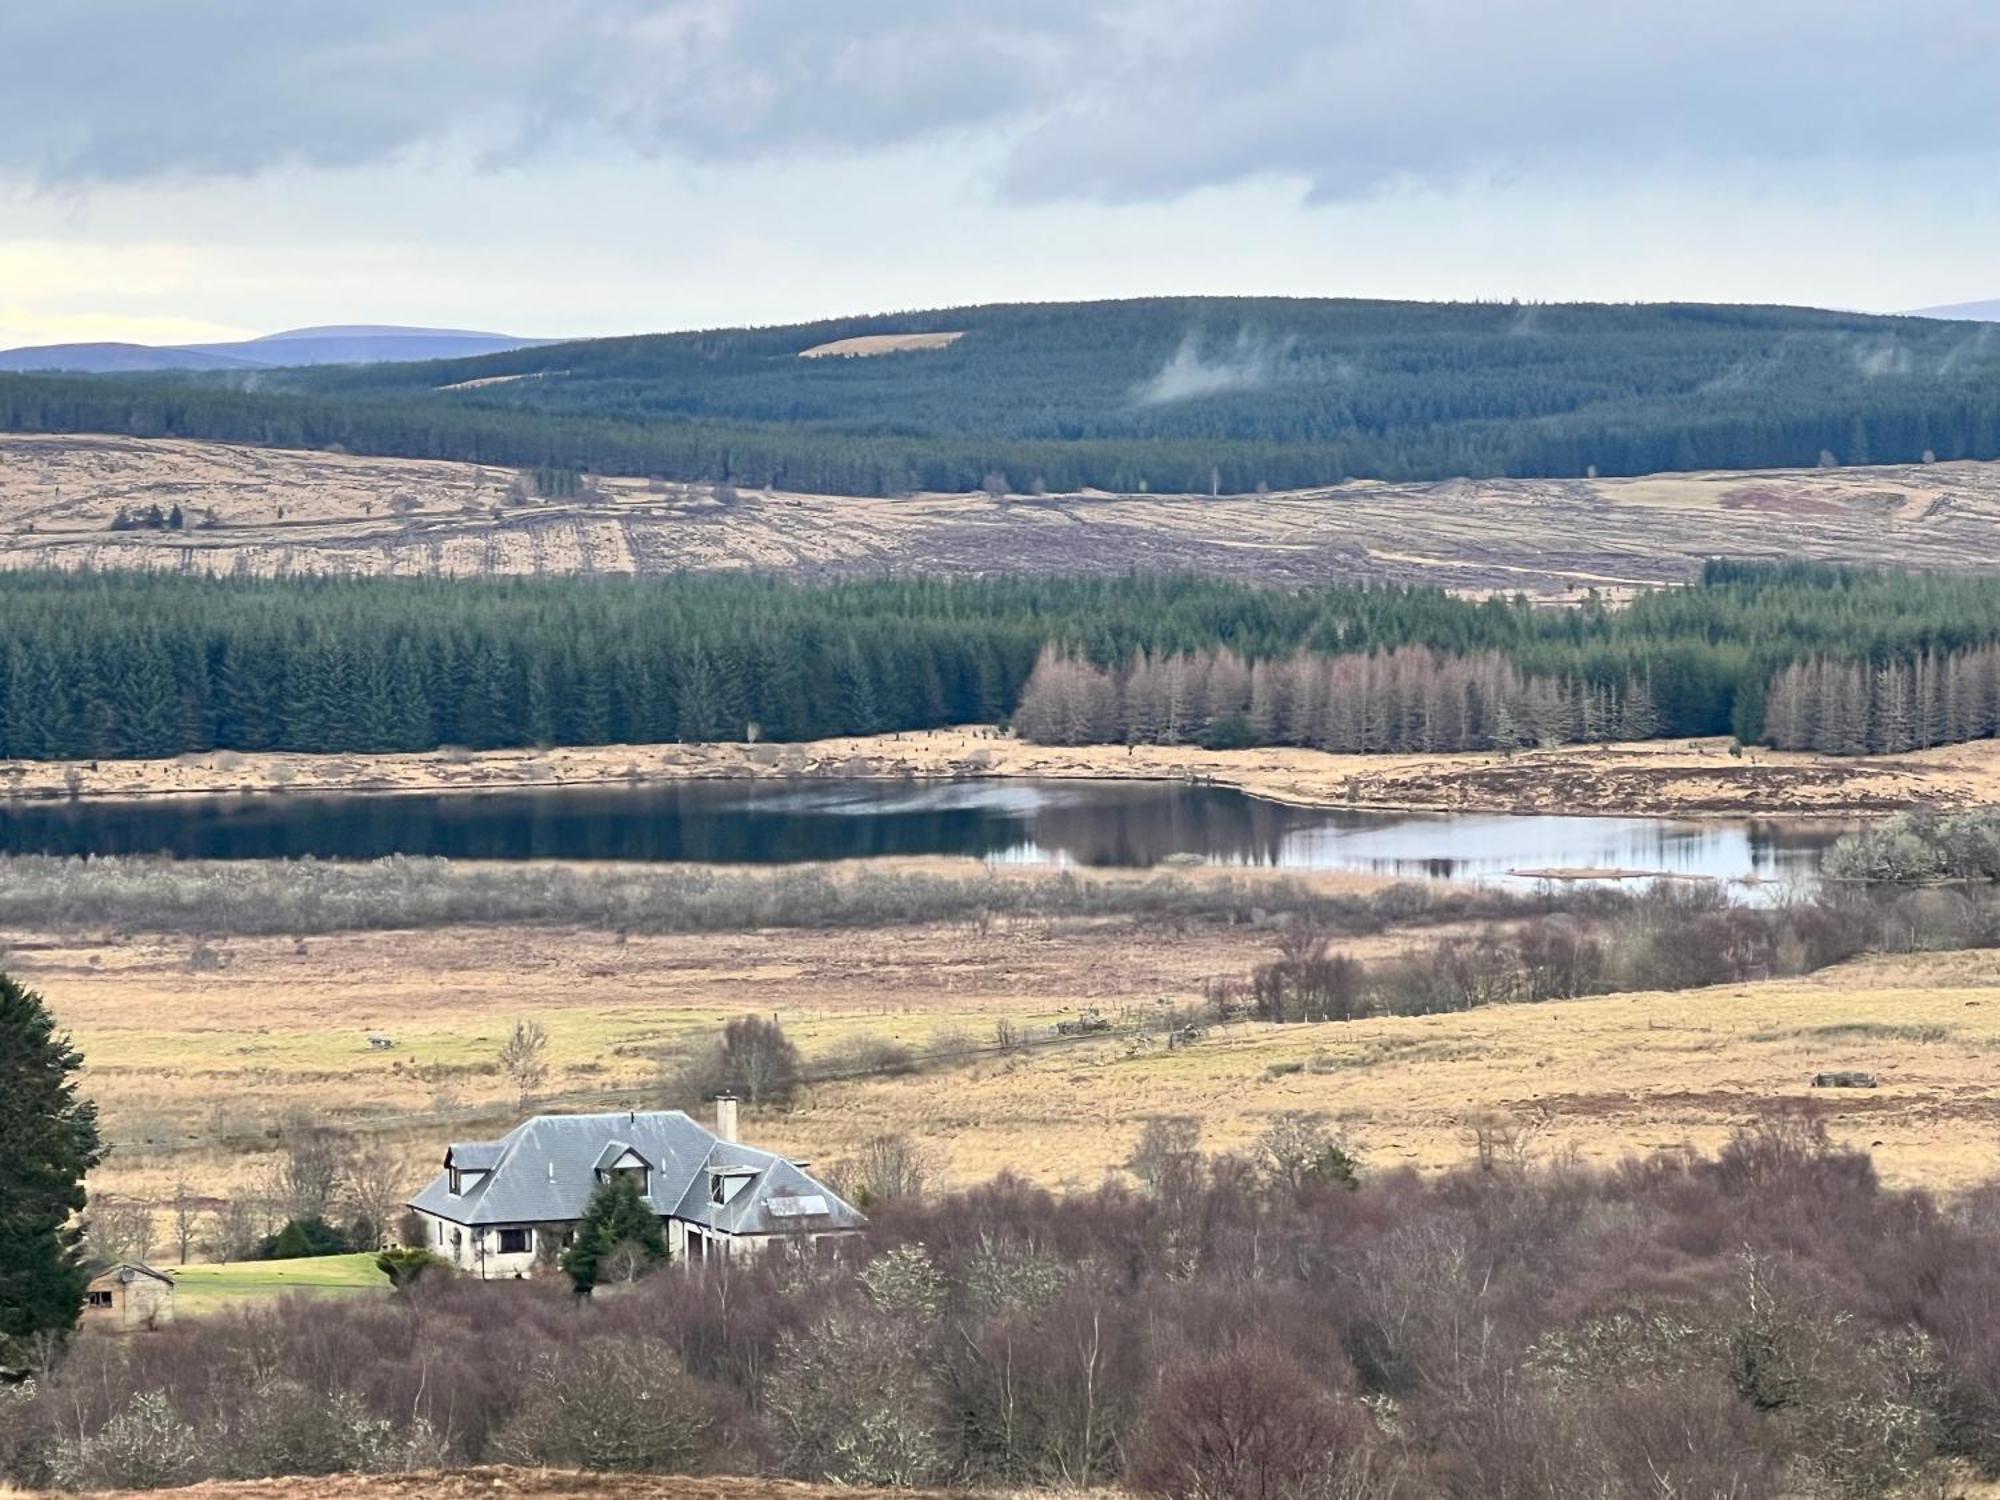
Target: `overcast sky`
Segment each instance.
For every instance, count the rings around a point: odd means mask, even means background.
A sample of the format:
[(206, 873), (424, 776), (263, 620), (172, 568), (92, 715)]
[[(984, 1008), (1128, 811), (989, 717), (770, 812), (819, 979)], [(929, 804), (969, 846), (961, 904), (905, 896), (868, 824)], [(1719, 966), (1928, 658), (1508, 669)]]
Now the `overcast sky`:
[(1254, 0), (0, 0), (0, 345), (112, 337), (165, 343), (329, 322), (404, 322), (551, 335), (632, 332), (979, 301), (1179, 293), (1785, 301), (1883, 310), (2000, 296), (2000, 5), (1978, 0)]

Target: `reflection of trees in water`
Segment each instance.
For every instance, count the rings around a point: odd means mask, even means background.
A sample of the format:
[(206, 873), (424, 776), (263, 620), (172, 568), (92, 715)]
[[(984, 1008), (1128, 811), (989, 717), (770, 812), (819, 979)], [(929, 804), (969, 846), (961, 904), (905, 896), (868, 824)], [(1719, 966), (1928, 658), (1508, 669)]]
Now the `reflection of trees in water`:
[(1030, 845), (1089, 866), (1150, 866), (1177, 852), (1263, 865), (1276, 862), (1287, 833), (1326, 816), (1259, 802), (1227, 789), (1150, 787), (1060, 788), (1038, 807), (978, 802), (938, 807), (899, 805), (871, 810), (867, 797), (846, 800), (842, 808), (752, 797), (711, 785), (455, 795), (272, 797), (22, 806), (0, 809), (0, 850), (64, 855), (164, 853), (183, 858), (376, 858), (392, 854), (499, 860), (535, 858), (756, 863), (827, 861), (899, 855), (997, 855)]
[(1627, 828), (1565, 827), (1546, 835), (1533, 818), (1425, 819), (1423, 829), (1393, 815), (1286, 807), (1217, 787), (1152, 784), (1013, 785), (992, 796), (930, 802), (883, 784), (829, 784), (824, 797), (800, 798), (782, 788), (748, 794), (740, 785), (708, 783), (445, 795), (276, 796), (116, 803), (0, 804), (0, 851), (65, 855), (166, 853), (182, 858), (377, 858), (391, 854), (489, 860), (682, 861), (725, 864), (798, 863), (903, 855), (993, 856), (1035, 849), (1088, 867), (1148, 867), (1179, 853), (1217, 862), (1271, 866), (1288, 853), (1295, 862), (1444, 878), (1519, 864), (1605, 863), (1700, 870), (1729, 844), (1726, 874), (1738, 873), (1746, 843), (1750, 870), (1805, 873), (1850, 823), (1804, 824), (1767, 820), (1709, 827), (1668, 827), (1637, 819)]
[(1078, 863), (1095, 866), (1151, 866), (1175, 854), (1190, 854), (1221, 862), (1267, 865), (1277, 864), (1286, 837), (1295, 830), (1325, 821), (1327, 814), (1253, 799), (1231, 790), (1212, 788), (1119, 788), (1086, 800), (1062, 799), (1035, 812), (1026, 822), (1030, 837), (1042, 850), (1064, 854)]

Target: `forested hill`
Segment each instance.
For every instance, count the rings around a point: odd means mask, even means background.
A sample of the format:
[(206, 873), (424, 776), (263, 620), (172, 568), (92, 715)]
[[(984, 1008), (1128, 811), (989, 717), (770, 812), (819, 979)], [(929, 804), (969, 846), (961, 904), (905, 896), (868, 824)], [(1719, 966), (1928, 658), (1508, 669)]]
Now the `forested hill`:
[[(1362, 477), (1570, 476), (1688, 470), (2000, 457), (2000, 335), (1987, 325), (1785, 308), (1686, 304), (1533, 306), (1278, 299), (1157, 299), (1102, 303), (985, 306), (780, 327), (585, 341), (456, 361), (284, 371), (92, 378), (0, 377), (0, 429), (172, 435), (575, 470), (870, 495), (978, 487), (1251, 492)], [(915, 333), (959, 335), (942, 346), (855, 358), (800, 356), (833, 340)]]

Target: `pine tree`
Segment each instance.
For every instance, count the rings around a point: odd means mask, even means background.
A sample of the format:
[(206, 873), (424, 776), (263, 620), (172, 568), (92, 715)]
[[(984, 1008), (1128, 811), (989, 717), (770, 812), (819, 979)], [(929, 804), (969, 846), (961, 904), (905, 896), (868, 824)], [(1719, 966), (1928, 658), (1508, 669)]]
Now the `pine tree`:
[(559, 1262), (578, 1293), (587, 1294), (598, 1281), (601, 1263), (614, 1252), (631, 1245), (650, 1263), (665, 1260), (667, 1253), (661, 1218), (642, 1195), (637, 1178), (626, 1173), (614, 1173), (595, 1190), (577, 1227), (574, 1240)]
[(1618, 718), (1618, 734), (1621, 739), (1631, 741), (1650, 739), (1659, 733), (1658, 717), (1650, 678), (1636, 673), (1628, 678)]
[(30, 1365), (74, 1329), (82, 1307), (87, 1276), (79, 1255), (81, 1231), (77, 1218), (85, 1206), (84, 1178), (103, 1156), (94, 1105), (78, 1097), (74, 1079), (83, 1059), (66, 1036), (58, 1035), (42, 998), (0, 973), (0, 1289), (0, 1366)]

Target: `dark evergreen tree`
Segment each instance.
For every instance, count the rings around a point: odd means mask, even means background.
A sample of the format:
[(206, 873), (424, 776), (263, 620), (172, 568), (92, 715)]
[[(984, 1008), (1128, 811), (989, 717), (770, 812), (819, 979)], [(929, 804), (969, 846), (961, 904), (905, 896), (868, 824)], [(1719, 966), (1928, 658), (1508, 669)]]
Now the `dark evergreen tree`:
[(56, 1029), (42, 998), (0, 973), (0, 1365), (16, 1368), (33, 1365), (76, 1327), (88, 1278), (79, 1254), (81, 1214), (85, 1206), (84, 1178), (102, 1157), (95, 1107), (78, 1095), (75, 1078), (83, 1057)]
[(650, 1262), (663, 1261), (667, 1256), (662, 1220), (641, 1193), (637, 1176), (616, 1171), (594, 1191), (569, 1247), (563, 1253), (559, 1262), (577, 1292), (587, 1294), (598, 1282), (606, 1259), (629, 1250)]
[(217, 749), (325, 752), (750, 738), (798, 740), (1014, 718), (1031, 738), (1188, 743), (1215, 734), (1350, 752), (1497, 746), (1602, 738), (1725, 734), (1849, 753), (1991, 735), (1999, 726), (2000, 581), (1713, 564), (1698, 586), (1649, 592), (1620, 609), (1539, 610), (1524, 599), (1473, 602), (1418, 588), (1265, 589), (1189, 578), (889, 580), (810, 586), (742, 576), (492, 583), (385, 580), (253, 581), (130, 575), (5, 574), (0, 587), (0, 755), (26, 759), (151, 756)]

